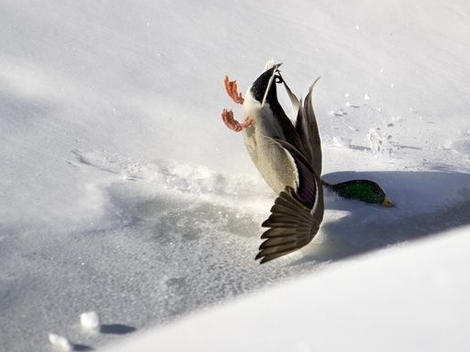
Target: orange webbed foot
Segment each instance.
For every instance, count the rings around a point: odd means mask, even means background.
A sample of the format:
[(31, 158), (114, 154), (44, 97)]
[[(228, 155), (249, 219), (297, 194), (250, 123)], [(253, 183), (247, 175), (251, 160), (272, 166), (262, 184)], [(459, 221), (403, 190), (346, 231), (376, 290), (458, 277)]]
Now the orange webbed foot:
[(230, 110), (224, 109), (222, 112), (221, 116), (223, 121), (228, 128), (236, 132), (240, 132), (245, 129), (253, 125), (254, 124), (254, 120), (253, 119), (248, 117), (245, 121), (241, 123), (234, 119), (233, 112)]
[(226, 91), (229, 96), (235, 103), (239, 104), (243, 104), (244, 100), (241, 93), (238, 93), (237, 85), (236, 80), (232, 81), (229, 80), (228, 76), (225, 76), (224, 82), (224, 86)]

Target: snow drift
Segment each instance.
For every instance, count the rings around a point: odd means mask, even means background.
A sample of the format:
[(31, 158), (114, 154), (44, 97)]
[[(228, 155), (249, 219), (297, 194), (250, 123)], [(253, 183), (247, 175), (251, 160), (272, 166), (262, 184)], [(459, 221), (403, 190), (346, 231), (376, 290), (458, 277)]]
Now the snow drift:
[[(403, 244), (394, 251), (405, 249), (406, 243), (470, 224), (470, 156), (469, 87), (470, 7), (465, 1), (442, 3), (391, 1), (299, 2), (260, 4), (243, 1), (219, 4), (207, 1), (107, 2), (47, 0), (42, 2), (5, 0), (0, 5), (1, 34), (0, 71), (1, 192), (0, 217), (0, 349), (7, 351), (50, 351), (49, 336), (65, 349), (90, 350), (147, 328), (175, 321), (187, 314), (302, 275), (328, 277), (332, 262), (351, 266), (359, 255)], [(259, 244), (260, 224), (266, 217), (275, 197), (263, 183), (246, 154), (240, 136), (227, 130), (220, 120), (221, 109), (232, 106), (221, 85), (225, 73), (236, 79), (241, 88), (248, 86), (271, 56), (283, 64), (283, 75), (297, 95), (303, 94), (315, 77), (322, 76), (314, 91), (314, 104), (323, 143), (325, 178), (332, 181), (361, 176), (380, 182), (397, 206), (391, 210), (339, 199), (327, 193), (325, 221), (316, 240), (304, 250), (263, 267), (253, 260)], [(99, 315), (99, 332), (84, 331), (80, 324), (80, 314), (92, 311)], [(446, 303), (436, 296), (434, 310), (440, 316), (446, 313)], [(432, 273), (442, 265), (439, 256), (425, 268)], [(459, 243), (451, 241), (445, 251), (460, 253)], [(455, 296), (455, 304), (466, 305), (465, 296)], [(369, 261), (380, 266), (381, 251)], [(351, 277), (350, 290), (362, 288)]]

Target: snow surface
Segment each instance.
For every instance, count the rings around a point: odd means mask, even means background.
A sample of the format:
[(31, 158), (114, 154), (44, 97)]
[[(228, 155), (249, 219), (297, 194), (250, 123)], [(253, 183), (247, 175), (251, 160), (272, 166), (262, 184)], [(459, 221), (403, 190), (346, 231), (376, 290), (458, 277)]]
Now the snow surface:
[[(390, 250), (385, 250), (353, 260), (332, 264), (328, 270), (291, 282), (285, 282), (277, 287), (239, 300), (229, 305), (197, 314), (167, 327), (151, 330), (117, 346), (113, 346), (105, 350), (110, 352), (153, 351), (293, 351), (297, 352), (332, 351), (468, 351), (470, 340), (467, 329), (470, 325), (470, 305), (461, 303), (468, 302), (470, 283), (468, 279), (468, 249), (470, 245), (469, 226), (460, 230), (453, 230), (436, 239)], [(432, 273), (429, 267), (435, 267), (436, 260), (441, 264)]]
[[(92, 350), (148, 328), (173, 322), (189, 314), (252, 292), (302, 275), (315, 282), (318, 275), (329, 276), (333, 262), (351, 265), (364, 254), (399, 245), (394, 251), (406, 250), (407, 243), (470, 224), (470, 82), (470, 5), (465, 1), (342, 1), (337, 3), (304, 1), (257, 3), (241, 1), (219, 3), (208, 1), (74, 1), (68, 0), (22, 1), (4, 0), (0, 2), (0, 141), (0, 193), (0, 351), (50, 351), (49, 334), (66, 338), (73, 350)], [(226, 129), (219, 117), (223, 107), (242, 113), (225, 95), (222, 84), (225, 73), (244, 89), (258, 76), (270, 56), (282, 63), (283, 75), (295, 93), (304, 94), (315, 77), (322, 76), (315, 89), (314, 104), (323, 143), (325, 180), (334, 181), (362, 176), (379, 182), (398, 206), (389, 210), (327, 195), (325, 219), (318, 237), (306, 249), (262, 266), (253, 260), (260, 242), (261, 222), (266, 218), (275, 197), (261, 179), (245, 151), (241, 136)], [(80, 324), (79, 314), (90, 310), (99, 314), (101, 326), (98, 334), (86, 334)], [(460, 254), (461, 244), (451, 241), (445, 255)], [(445, 314), (447, 302), (436, 299), (435, 314)], [(434, 273), (442, 264), (439, 256), (425, 268)], [(468, 306), (468, 296), (456, 295), (453, 304)], [(379, 263), (384, 250), (367, 259)], [(462, 321), (449, 315), (445, 317), (452, 325)], [(386, 276), (389, 283), (399, 279)]]

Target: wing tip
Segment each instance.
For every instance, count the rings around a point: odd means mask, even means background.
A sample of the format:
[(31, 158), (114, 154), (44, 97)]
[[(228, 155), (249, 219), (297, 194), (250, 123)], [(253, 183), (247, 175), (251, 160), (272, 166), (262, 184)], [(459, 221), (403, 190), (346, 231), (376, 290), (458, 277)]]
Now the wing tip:
[(260, 246), (257, 254), (254, 260), (260, 260), (260, 265), (282, 256), (292, 253), (309, 244), (316, 235), (319, 229), (319, 222), (315, 215), (311, 213), (310, 209), (301, 203), (294, 189), (287, 187), (279, 195), (271, 209), (271, 214), (269, 218), (263, 222), (263, 227), (269, 227), (260, 237), (264, 240)]

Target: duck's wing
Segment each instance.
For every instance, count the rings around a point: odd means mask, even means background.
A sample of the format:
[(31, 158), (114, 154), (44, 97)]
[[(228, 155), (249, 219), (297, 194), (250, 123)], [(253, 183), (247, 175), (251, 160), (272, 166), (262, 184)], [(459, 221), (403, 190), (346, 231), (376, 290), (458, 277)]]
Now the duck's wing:
[(300, 139), (301, 148), (317, 174), (317, 175), (321, 175), (322, 167), (322, 161), (321, 142), (317, 123), (313, 108), (312, 97), (312, 91), (319, 78), (317, 78), (309, 88), (308, 94), (303, 102), (296, 97), (278, 71), (278, 74), (285, 88), (291, 103), (293, 111), (296, 116), (295, 129)]
[(310, 87), (307, 95), (304, 101), (300, 101), (295, 127), (296, 130), (299, 136), (307, 157), (317, 175), (321, 176), (322, 168), (322, 159), (321, 142), (317, 123), (313, 108), (312, 97), (312, 92), (315, 85), (318, 82), (319, 78), (317, 78)]
[(298, 182), (295, 191), (303, 205), (310, 209), (313, 209), (315, 203), (318, 199), (318, 194), (322, 186), (321, 181), (318, 185), (316, 180), (320, 178), (316, 174), (307, 156), (295, 145), (285, 140), (278, 138), (271, 138), (272, 141), (280, 146), (291, 156), (295, 164), (297, 171)]
[(299, 183), (296, 190), (290, 187), (286, 187), (284, 191), (280, 193), (271, 210), (271, 215), (261, 226), (269, 228), (261, 237), (264, 241), (259, 248), (259, 252), (255, 259), (261, 259), (261, 264), (297, 250), (306, 245), (312, 240), (318, 231), (320, 225), (323, 218), (324, 209), (323, 200), (323, 193), (321, 181), (305, 157), (296, 147), (284, 140), (277, 139), (273, 139), (273, 141), (283, 147), (293, 158), (297, 167), (299, 178)]
[(261, 259), (261, 264), (296, 251), (311, 242), (314, 237), (317, 233), (323, 217), (323, 204), (316, 209), (311, 210), (303, 204), (294, 190), (288, 186), (285, 190), (280, 193), (271, 210), (271, 215), (261, 226), (270, 228), (262, 234), (261, 238), (266, 240), (259, 246), (259, 252), (255, 259)]
[(281, 77), (281, 80), (285, 88), (289, 98), (291, 102), (293, 112), (294, 116), (297, 116), (299, 111), (300, 105), (301, 104), (298, 98), (297, 97), (291, 90), (281, 75), (279, 71), (278, 73), (279, 77)]

